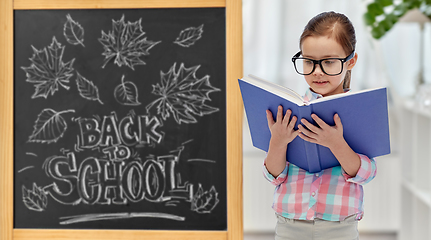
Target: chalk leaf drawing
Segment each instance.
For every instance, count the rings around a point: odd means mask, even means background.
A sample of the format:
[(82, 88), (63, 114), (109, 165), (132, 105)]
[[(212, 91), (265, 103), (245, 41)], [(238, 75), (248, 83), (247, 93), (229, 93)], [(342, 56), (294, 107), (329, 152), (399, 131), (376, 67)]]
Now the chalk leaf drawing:
[(53, 95), (58, 89), (59, 85), (67, 90), (71, 87), (68, 86), (69, 78), (73, 75), (72, 71), (74, 70), (72, 66), (75, 59), (73, 59), (65, 64), (63, 61), (63, 55), (65, 46), (62, 46), (54, 36), (51, 45), (46, 48), (39, 50), (32, 46), (34, 52), (32, 57), (28, 59), (33, 63), (28, 67), (21, 67), (26, 73), (26, 81), (35, 84), (35, 91), (31, 98), (43, 97), (47, 98), (49, 94)]
[(24, 186), (22, 186), (23, 201), (25, 205), (28, 209), (40, 212), (44, 211), (46, 209), (48, 202), (47, 194), (43, 191), (43, 189), (39, 187), (34, 183), (33, 184), (33, 189), (28, 189)]
[(38, 116), (37, 120), (35, 122), (34, 126), (34, 130), (32, 134), (29, 138), (29, 142), (50, 143), (55, 142), (62, 137), (65, 132), (67, 128), (67, 124), (61, 114), (69, 112), (75, 112), (74, 109), (57, 112), (51, 109), (44, 109)]
[(75, 21), (71, 18), (70, 14), (67, 14), (66, 19), (67, 17), (67, 20), (65, 24), (64, 23), (63, 33), (68, 43), (72, 44), (73, 45), (77, 45), (79, 44), (85, 47), (84, 43), (83, 45), (84, 39), (84, 29), (79, 23)]
[(203, 29), (203, 24), (198, 27), (190, 27), (183, 30), (182, 30), (177, 38), (174, 42), (174, 43), (179, 45), (183, 47), (188, 47), (194, 44), (198, 40), (202, 37)]
[(121, 84), (120, 84), (115, 88), (114, 92), (114, 96), (118, 103), (122, 104), (123, 105), (137, 106), (141, 104), (138, 100), (138, 90), (136, 85), (132, 82), (128, 81), (124, 82), (124, 75), (123, 75), (121, 80)]
[(102, 104), (103, 104), (99, 97), (99, 92), (97, 86), (95, 86), (93, 82), (87, 79), (81, 75), (77, 72), (77, 76), (76, 81), (78, 89), (79, 92), (82, 97), (88, 100), (97, 101)]
[(112, 20), (112, 30), (106, 34), (102, 29), (102, 37), (97, 40), (103, 45), (104, 51), (101, 55), (105, 56), (105, 61), (102, 67), (103, 69), (112, 58), (115, 58), (114, 63), (121, 67), (123, 64), (134, 70), (134, 65), (143, 65), (147, 64), (139, 57), (150, 54), (149, 50), (161, 41), (156, 42), (147, 40), (147, 38), (142, 30), (141, 19), (135, 22), (124, 22), (124, 14), (119, 21)]
[(194, 196), (193, 197), (191, 204), (191, 209), (192, 211), (196, 211), (198, 213), (211, 213), (211, 212), (219, 202), (218, 195), (214, 186), (213, 185), (209, 191), (204, 191), (201, 185), (199, 183), (199, 187), (198, 190)]
[(196, 118), (191, 114), (201, 116), (219, 111), (219, 109), (205, 104), (205, 100), (210, 100), (208, 94), (215, 91), (219, 91), (221, 90), (210, 85), (209, 74), (200, 79), (196, 78), (196, 72), (201, 65), (194, 66), (190, 68), (186, 68), (182, 62), (179, 69), (176, 73), (175, 70), (176, 62), (167, 73), (161, 72), (161, 82), (153, 86), (153, 94), (160, 96), (161, 97), (146, 106), (147, 113), (153, 106), (157, 106), (157, 112), (165, 121), (172, 114), (175, 120), (178, 124), (185, 123), (197, 123)]

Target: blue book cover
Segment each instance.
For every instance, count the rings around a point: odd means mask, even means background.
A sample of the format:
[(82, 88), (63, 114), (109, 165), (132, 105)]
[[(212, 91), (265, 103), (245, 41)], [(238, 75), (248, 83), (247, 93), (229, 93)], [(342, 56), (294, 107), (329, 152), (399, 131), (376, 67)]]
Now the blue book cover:
[[(310, 122), (315, 123), (310, 114), (314, 113), (330, 125), (335, 125), (333, 117), (336, 112), (342, 120), (344, 139), (355, 152), (372, 158), (385, 155), (390, 153), (390, 143), (387, 98), (387, 88), (381, 88), (338, 94), (314, 100), (309, 103), (305, 102), (300, 95), (291, 90), (254, 76), (250, 75), (238, 80), (243, 100), (252, 140), (254, 146), (264, 151), (268, 151), (271, 134), (267, 123), (266, 112), (267, 108), (272, 112), (275, 120), (278, 106), (282, 104), (284, 113), (289, 108), (298, 119), (304, 118)], [(287, 147), (286, 159), (293, 164), (312, 173), (318, 172), (324, 169), (340, 165), (338, 161), (329, 149), (323, 146), (305, 141), (297, 136)], [(295, 130), (301, 121), (297, 120)]]

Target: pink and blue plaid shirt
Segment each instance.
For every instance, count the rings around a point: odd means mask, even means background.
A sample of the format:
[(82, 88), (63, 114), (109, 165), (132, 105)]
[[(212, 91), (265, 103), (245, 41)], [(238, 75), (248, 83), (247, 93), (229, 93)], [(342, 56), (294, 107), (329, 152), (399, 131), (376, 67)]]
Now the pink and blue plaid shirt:
[[(323, 170), (317, 173), (310, 173), (286, 161), (286, 166), (282, 173), (275, 179), (263, 164), (264, 177), (276, 186), (274, 194), (273, 207), (277, 214), (290, 219), (311, 220), (318, 218), (330, 221), (343, 221), (347, 216), (356, 215), (356, 219), (360, 220), (363, 216), (364, 208), (363, 200), (364, 200), (363, 185), (371, 181), (376, 175), (376, 162), (364, 155), (358, 154), (361, 160), (361, 165), (355, 177), (350, 176), (339, 166)], [(308, 90), (304, 99), (309, 101), (323, 96)]]

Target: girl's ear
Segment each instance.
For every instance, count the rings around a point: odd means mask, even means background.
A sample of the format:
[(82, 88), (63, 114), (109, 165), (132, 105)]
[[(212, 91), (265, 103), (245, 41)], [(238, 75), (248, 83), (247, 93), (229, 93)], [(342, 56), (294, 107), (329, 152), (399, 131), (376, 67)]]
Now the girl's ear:
[(356, 64), (358, 56), (358, 55), (356, 52), (355, 55), (353, 58), (348, 61), (347, 62), (347, 70), (351, 70)]

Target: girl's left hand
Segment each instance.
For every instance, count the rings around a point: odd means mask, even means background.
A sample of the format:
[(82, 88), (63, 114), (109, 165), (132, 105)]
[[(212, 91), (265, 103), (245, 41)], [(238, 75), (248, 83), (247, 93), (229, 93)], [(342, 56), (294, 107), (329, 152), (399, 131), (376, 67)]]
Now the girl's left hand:
[(315, 114), (310, 115), (319, 126), (316, 126), (309, 122), (305, 119), (301, 119), (301, 123), (307, 127), (306, 128), (300, 124), (298, 126), (299, 132), (298, 136), (307, 141), (321, 145), (327, 147), (331, 149), (336, 147), (340, 145), (344, 141), (343, 132), (343, 127), (339, 115), (335, 113), (334, 118), (335, 126), (331, 126), (326, 123)]

